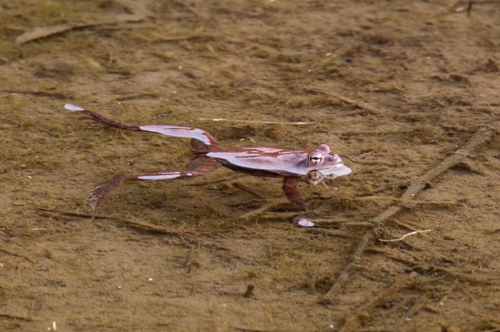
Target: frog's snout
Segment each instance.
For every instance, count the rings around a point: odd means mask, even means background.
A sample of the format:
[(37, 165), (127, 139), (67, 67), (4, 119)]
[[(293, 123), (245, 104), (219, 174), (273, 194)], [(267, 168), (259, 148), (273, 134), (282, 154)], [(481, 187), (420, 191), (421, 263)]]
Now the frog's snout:
[(307, 183), (316, 185), (326, 179), (333, 179), (337, 177), (347, 175), (351, 173), (352, 171), (350, 168), (342, 164), (325, 169), (317, 170), (313, 170), (307, 173), (305, 180)]
[(308, 172), (306, 175), (305, 181), (310, 184), (314, 184), (315, 185), (323, 181), (324, 177), (319, 171), (315, 170)]

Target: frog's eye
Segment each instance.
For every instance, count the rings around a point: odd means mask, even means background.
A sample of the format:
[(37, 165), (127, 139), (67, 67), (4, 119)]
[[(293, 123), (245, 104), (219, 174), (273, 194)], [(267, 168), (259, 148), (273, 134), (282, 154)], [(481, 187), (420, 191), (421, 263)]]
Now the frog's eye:
[(309, 157), (309, 161), (311, 165), (318, 165), (322, 163), (323, 159), (323, 154), (315, 152), (316, 153), (312, 153)]

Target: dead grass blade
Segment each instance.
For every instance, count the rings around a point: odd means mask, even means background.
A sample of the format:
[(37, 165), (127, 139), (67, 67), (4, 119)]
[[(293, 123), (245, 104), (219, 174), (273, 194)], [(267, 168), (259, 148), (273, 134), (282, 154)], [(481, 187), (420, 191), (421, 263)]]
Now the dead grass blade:
[(137, 22), (145, 19), (149, 13), (144, 3), (125, 0), (121, 0), (124, 6), (131, 14), (122, 14), (118, 15), (112, 20), (98, 20), (94, 22), (75, 24), (61, 24), (45, 27), (37, 27), (29, 31), (23, 33), (15, 38), (15, 44), (20, 45), (32, 41), (63, 33), (67, 31), (86, 28), (99, 25), (117, 24), (123, 22)]

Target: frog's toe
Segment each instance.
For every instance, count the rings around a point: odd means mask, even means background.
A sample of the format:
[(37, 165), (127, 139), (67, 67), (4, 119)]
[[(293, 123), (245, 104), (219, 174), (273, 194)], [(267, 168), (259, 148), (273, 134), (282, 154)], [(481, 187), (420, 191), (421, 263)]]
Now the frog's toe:
[(121, 183), (126, 177), (120, 177), (102, 185), (98, 186), (95, 190), (91, 191), (87, 201), (92, 210), (92, 219), (95, 219), (96, 214), (99, 207), (102, 201), (110, 191)]
[(96, 214), (99, 206), (102, 200), (106, 194), (107, 192), (105, 191), (106, 187), (106, 185), (100, 185), (102, 186), (98, 186), (95, 190), (91, 191), (88, 198), (87, 197), (87, 201), (92, 211), (92, 219), (95, 219)]
[(91, 191), (87, 200), (88, 203), (92, 210), (95, 211), (98, 206), (98, 204), (100, 201), (101, 200), (100, 197), (102, 193), (103, 186), (100, 186), (95, 189), (96, 190)]

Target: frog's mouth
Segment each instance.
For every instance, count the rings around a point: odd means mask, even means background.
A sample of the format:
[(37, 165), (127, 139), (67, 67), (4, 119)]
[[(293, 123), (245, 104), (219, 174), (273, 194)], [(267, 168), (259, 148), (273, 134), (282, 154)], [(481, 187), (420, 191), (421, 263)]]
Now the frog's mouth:
[(327, 169), (315, 170), (308, 172), (306, 175), (305, 182), (316, 185), (326, 179), (333, 179), (337, 177), (350, 174), (352, 171), (350, 168), (344, 165), (339, 165)]

